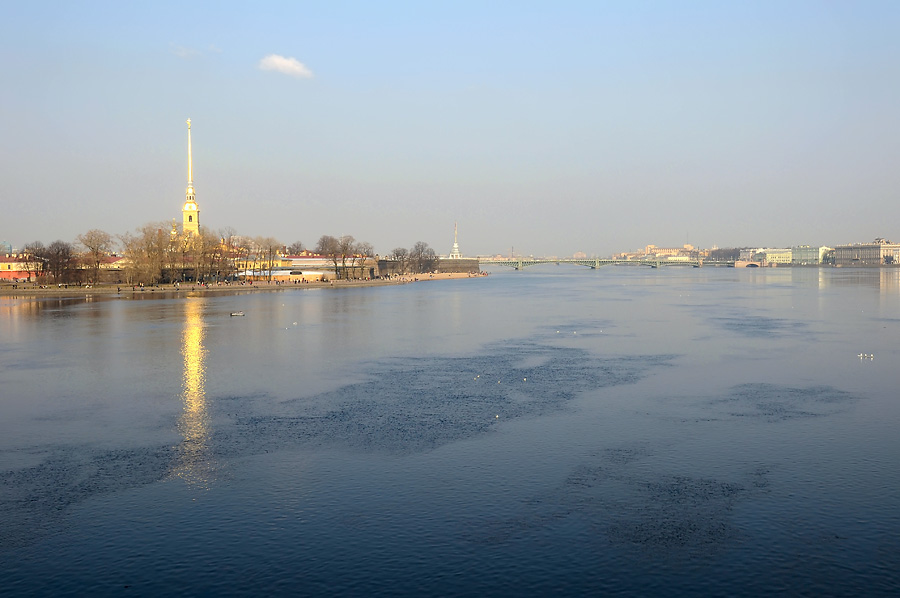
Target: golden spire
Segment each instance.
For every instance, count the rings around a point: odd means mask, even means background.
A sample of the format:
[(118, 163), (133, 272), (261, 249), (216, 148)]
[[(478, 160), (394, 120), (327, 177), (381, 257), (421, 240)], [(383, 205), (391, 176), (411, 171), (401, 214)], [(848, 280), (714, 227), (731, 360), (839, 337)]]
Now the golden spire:
[(192, 166), (192, 159), (191, 136), (191, 120), (187, 118), (188, 132), (188, 164), (189, 168), (188, 187), (188, 195), (191, 200), (194, 193), (193, 194)]
[(183, 220), (182, 233), (187, 236), (199, 235), (199, 209), (196, 202), (193, 184), (192, 161), (191, 132), (191, 120), (187, 119), (188, 131), (188, 185), (186, 193), (186, 199), (182, 210)]

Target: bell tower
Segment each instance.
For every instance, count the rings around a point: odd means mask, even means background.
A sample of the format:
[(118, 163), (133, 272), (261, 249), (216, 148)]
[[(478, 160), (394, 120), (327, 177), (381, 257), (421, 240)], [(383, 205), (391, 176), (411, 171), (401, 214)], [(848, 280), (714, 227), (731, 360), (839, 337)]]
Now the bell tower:
[(462, 257), (459, 247), (457, 239), (457, 222), (454, 225), (454, 242), (450, 253), (448, 257), (451, 259), (461, 259)]
[(191, 120), (187, 119), (188, 131), (188, 184), (186, 192), (186, 199), (182, 210), (183, 218), (182, 233), (186, 236), (199, 236), (199, 209), (195, 199), (192, 176), (192, 159), (191, 136)]

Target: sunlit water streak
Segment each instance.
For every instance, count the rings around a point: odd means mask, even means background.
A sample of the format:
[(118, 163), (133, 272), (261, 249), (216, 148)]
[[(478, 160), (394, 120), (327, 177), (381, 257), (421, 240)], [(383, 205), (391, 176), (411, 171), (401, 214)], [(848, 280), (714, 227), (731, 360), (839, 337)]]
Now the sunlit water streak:
[(210, 417), (205, 389), (206, 369), (204, 361), (207, 352), (203, 344), (204, 338), (203, 306), (206, 300), (199, 298), (190, 298), (185, 301), (185, 319), (181, 351), (184, 361), (182, 384), (183, 413), (179, 419), (177, 427), (183, 438), (178, 448), (178, 463), (172, 474), (199, 488), (206, 488), (215, 480), (215, 465), (209, 446), (211, 432), (210, 427)]

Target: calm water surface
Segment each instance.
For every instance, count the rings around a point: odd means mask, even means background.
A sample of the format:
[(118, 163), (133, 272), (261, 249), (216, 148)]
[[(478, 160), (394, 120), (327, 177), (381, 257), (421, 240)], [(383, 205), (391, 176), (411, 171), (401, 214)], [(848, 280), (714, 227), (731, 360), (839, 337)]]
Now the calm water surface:
[(213, 297), (51, 300), (0, 299), (0, 587), (3, 595), (166, 595), (231, 594), (543, 595), (550, 592), (634, 595), (896, 595), (900, 590), (900, 347), (900, 272), (895, 270), (574, 268), (549, 266), (473, 279), (365, 289), (303, 290)]

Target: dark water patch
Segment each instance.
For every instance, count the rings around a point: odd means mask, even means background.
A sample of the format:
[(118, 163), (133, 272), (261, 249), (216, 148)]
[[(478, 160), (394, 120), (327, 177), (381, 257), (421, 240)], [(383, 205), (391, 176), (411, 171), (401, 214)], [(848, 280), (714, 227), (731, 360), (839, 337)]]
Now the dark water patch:
[(827, 386), (793, 387), (764, 383), (749, 383), (732, 387), (728, 395), (710, 401), (709, 405), (722, 416), (737, 418), (751, 418), (774, 422), (798, 419), (828, 416), (844, 411), (859, 398), (849, 393)]
[(628, 543), (646, 549), (666, 551), (687, 548), (701, 548), (732, 541), (739, 536), (738, 530), (730, 521), (728, 515), (736, 501), (746, 498), (750, 491), (744, 484), (712, 479), (696, 478), (684, 476), (663, 476), (655, 480), (632, 479), (631, 491), (618, 500), (605, 532), (611, 541)]
[(634, 548), (644, 555), (659, 554), (667, 558), (689, 555), (714, 554), (719, 547), (732, 544), (743, 536), (741, 530), (731, 519), (735, 504), (767, 492), (769, 482), (766, 468), (755, 469), (728, 480), (653, 472), (642, 462), (653, 456), (648, 447), (622, 447), (608, 450), (592, 457), (572, 471), (559, 488), (547, 495), (523, 504), (517, 516), (482, 522), (463, 531), (465, 540), (481, 544), (496, 544), (525, 538), (547, 527), (564, 527), (563, 521), (577, 516), (593, 530), (593, 537), (609, 544)]
[(794, 320), (750, 315), (736, 315), (738, 316), (717, 317), (709, 318), (712, 322), (717, 324), (726, 330), (746, 337), (778, 339), (793, 336), (803, 335), (806, 339), (810, 334), (807, 323)]
[(0, 526), (0, 546), (9, 549), (26, 545), (58, 529), (68, 508), (94, 496), (120, 491), (159, 481), (168, 476), (178, 456), (174, 446), (128, 450), (95, 451), (82, 448), (57, 448), (38, 465), (12, 470), (0, 471)]
[(222, 438), (220, 442), (247, 450), (249, 444), (267, 443), (274, 447), (300, 444), (335, 445), (353, 449), (408, 453), (432, 449), (445, 444), (487, 433), (498, 424), (511, 419), (540, 416), (563, 409), (567, 402), (584, 392), (601, 388), (637, 382), (655, 368), (670, 364), (673, 356), (644, 356), (599, 358), (581, 349), (554, 347), (531, 343), (495, 345), (481, 355), (470, 357), (432, 358), (398, 358), (371, 363), (366, 368), (366, 381), (284, 404), (278, 416), (249, 412), (236, 416), (233, 429), (221, 432), (237, 438)]
[(525, 342), (490, 346), (483, 354), (471, 357), (390, 359), (366, 364), (361, 373), (367, 381), (348, 384), (336, 390), (277, 404), (268, 393), (205, 398), (203, 411), (181, 413), (174, 428), (183, 438), (172, 445), (103, 451), (86, 445), (51, 449), (40, 464), (1, 472), (0, 515), (5, 522), (0, 535), (4, 548), (31, 541), (61, 524), (66, 509), (92, 497), (175, 478), (202, 490), (221, 478), (224, 461), (267, 452), (318, 447), (410, 454), (488, 433), (500, 423), (513, 419), (539, 416), (563, 410), (568, 402), (583, 392), (635, 382), (672, 361), (672, 356), (597, 357), (582, 349), (555, 347)]

